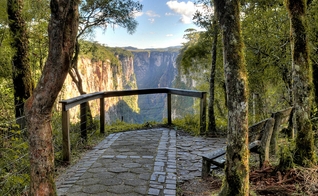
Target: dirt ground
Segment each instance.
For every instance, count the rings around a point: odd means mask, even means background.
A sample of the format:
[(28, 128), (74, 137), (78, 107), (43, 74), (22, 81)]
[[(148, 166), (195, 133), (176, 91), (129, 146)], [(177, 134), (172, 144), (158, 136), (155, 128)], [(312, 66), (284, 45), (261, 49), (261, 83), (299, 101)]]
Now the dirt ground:
[[(274, 167), (270, 166), (262, 169), (252, 168), (250, 170), (250, 187), (251, 191), (255, 193), (251, 195), (268, 196), (292, 196), (290, 195), (299, 196), (305, 196), (318, 196), (318, 167), (310, 168), (302, 168), (292, 169), (285, 172), (276, 171)], [(217, 176), (211, 176), (204, 180), (200, 178), (197, 178), (183, 183), (178, 185), (177, 196), (209, 196), (214, 193), (218, 193), (222, 185), (222, 175)]]

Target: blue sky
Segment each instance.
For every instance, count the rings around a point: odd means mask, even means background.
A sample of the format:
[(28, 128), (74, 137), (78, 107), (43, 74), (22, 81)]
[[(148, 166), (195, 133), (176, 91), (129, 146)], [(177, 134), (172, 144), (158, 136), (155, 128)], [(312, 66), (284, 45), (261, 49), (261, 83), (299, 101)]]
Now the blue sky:
[(189, 28), (195, 28), (199, 30), (199, 28), (193, 24), (192, 17), (195, 12), (199, 8), (194, 5), (192, 1), (174, 0), (139, 0), (143, 6), (142, 12), (135, 14), (138, 25), (135, 33), (131, 35), (127, 33), (126, 29), (119, 27), (112, 28), (110, 27), (104, 32), (100, 29), (96, 30), (94, 40), (111, 47), (120, 47), (131, 46), (142, 49), (145, 48), (162, 48), (172, 46), (182, 45), (182, 43), (186, 41), (183, 39), (184, 31)]

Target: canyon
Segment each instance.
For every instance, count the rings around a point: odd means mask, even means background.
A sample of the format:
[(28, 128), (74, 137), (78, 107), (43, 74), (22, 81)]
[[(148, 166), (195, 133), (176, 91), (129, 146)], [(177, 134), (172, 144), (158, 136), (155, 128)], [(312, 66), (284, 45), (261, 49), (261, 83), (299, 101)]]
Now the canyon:
[[(134, 89), (139, 89), (165, 87), (192, 89), (194, 82), (184, 75), (180, 75), (176, 61), (180, 50), (174, 48), (141, 50), (133, 48), (127, 49), (120, 49), (112, 50), (112, 48), (108, 48), (119, 62), (114, 64), (110, 59), (98, 60), (93, 60), (84, 56), (79, 57), (78, 68), (82, 81), (83, 88), (86, 93), (91, 93), (101, 91), (116, 91)], [(145, 123), (151, 121), (162, 122), (166, 115), (166, 94), (153, 94), (151, 95), (127, 96), (122, 97), (106, 98), (104, 107), (106, 112), (105, 119), (106, 123), (111, 123), (117, 120), (121, 120), (131, 123)], [(189, 98), (185, 99), (181, 97), (175, 97), (173, 100), (172, 114), (174, 118), (179, 117), (179, 114), (186, 110), (193, 113), (193, 98)], [(75, 84), (69, 75), (65, 81), (64, 86), (59, 96), (59, 100), (69, 99), (80, 95)], [(89, 102), (91, 111), (93, 117), (98, 118), (99, 114), (99, 100)], [(71, 122), (78, 122), (79, 114), (79, 107), (75, 107), (71, 109)]]

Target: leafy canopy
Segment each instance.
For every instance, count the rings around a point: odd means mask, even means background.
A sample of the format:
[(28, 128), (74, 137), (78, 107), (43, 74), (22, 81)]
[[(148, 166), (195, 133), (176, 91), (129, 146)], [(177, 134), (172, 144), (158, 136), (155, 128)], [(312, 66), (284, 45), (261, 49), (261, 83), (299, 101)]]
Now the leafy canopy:
[(80, 22), (79, 33), (78, 37), (85, 33), (91, 33), (95, 27), (100, 27), (105, 29), (109, 26), (113, 26), (117, 25), (127, 29), (127, 31), (131, 34), (135, 32), (138, 23), (134, 18), (135, 14), (142, 10), (142, 5), (138, 1), (136, 2), (132, 0), (85, 0), (81, 2), (80, 11)]

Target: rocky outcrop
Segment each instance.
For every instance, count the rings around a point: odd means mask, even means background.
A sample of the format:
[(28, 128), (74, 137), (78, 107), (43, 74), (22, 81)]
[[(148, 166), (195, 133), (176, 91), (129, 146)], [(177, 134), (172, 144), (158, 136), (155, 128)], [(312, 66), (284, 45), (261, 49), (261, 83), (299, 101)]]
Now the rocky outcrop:
[[(178, 51), (152, 50), (132, 51), (130, 56), (114, 53), (115, 56), (120, 62), (115, 64), (109, 60), (101, 61), (93, 61), (87, 58), (80, 58), (78, 67), (83, 81), (83, 88), (86, 93), (90, 93), (100, 91), (111, 91), (118, 90), (151, 88), (164, 87), (186, 87), (185, 81), (189, 83), (189, 80), (183, 78), (184, 82), (178, 75), (178, 71), (176, 63), (176, 59), (178, 55)], [(149, 121), (160, 121), (166, 117), (166, 95), (162, 94), (154, 94), (156, 95), (138, 96), (131, 96), (115, 98), (108, 98), (105, 100), (106, 120), (108, 122), (118, 119), (123, 119), (128, 122), (141, 123)], [(59, 99), (66, 99), (79, 96), (78, 90), (69, 75), (65, 82), (63, 90)], [(91, 101), (90, 105), (93, 117), (99, 114), (99, 101)], [(72, 121), (78, 120), (75, 114), (79, 112), (79, 106), (73, 109)]]
[(146, 88), (167, 87), (172, 87), (173, 82), (178, 72), (177, 73), (176, 59), (178, 55), (178, 52), (156, 51), (143, 51), (139, 52), (133, 52), (134, 56), (134, 66), (138, 87), (139, 88)]

